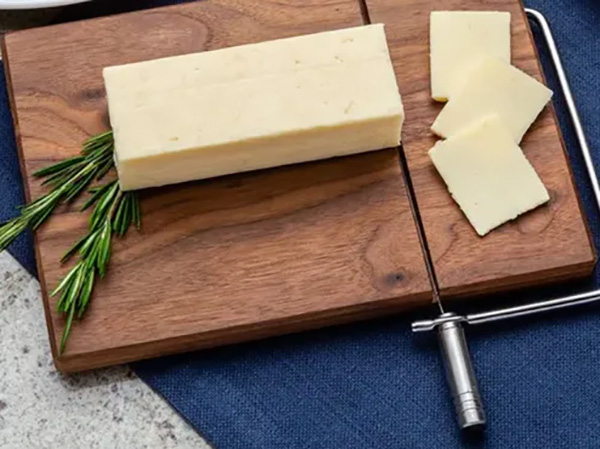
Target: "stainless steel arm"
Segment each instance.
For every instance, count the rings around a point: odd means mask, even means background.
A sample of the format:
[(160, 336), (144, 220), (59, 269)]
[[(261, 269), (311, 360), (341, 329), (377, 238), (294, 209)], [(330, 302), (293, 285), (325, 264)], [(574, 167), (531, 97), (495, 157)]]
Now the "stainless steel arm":
[(506, 308), (472, 314), (462, 316), (453, 314), (449, 317), (447, 313), (435, 319), (421, 320), (413, 322), (412, 327), (413, 332), (421, 332), (430, 331), (443, 324), (451, 321), (473, 325), (481, 324), (540, 313), (553, 311), (569, 307), (581, 305), (596, 302), (600, 302), (600, 290), (593, 290), (593, 291), (532, 303)]
[(600, 211), (600, 186), (590, 150), (570, 86), (565, 73), (556, 43), (546, 18), (539, 11), (532, 9), (525, 9), (529, 19), (537, 23), (541, 30), (546, 44), (549, 50), (552, 61), (558, 76), (559, 83), (563, 92), (564, 97), (567, 104), (568, 111), (573, 124), (581, 151), (592, 187), (597, 205)]
[(569, 307), (600, 301), (600, 290), (594, 290), (594, 291), (567, 296), (554, 299), (497, 310), (466, 315), (465, 320), (469, 325), (474, 325), (492, 322), (507, 319), (525, 316), (538, 313), (553, 311)]

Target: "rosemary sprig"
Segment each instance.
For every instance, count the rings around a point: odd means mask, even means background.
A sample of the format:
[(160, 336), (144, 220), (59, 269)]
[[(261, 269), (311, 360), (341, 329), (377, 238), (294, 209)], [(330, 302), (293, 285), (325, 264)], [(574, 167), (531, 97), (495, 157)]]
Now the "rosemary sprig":
[(80, 259), (50, 295), (54, 296), (60, 293), (60, 298), (57, 304), (57, 310), (66, 315), (67, 319), (60, 343), (59, 354), (64, 351), (75, 317), (80, 320), (85, 312), (90, 301), (97, 277), (104, 278), (110, 261), (112, 235), (123, 237), (132, 223), (139, 229), (141, 224), (138, 200), (134, 192), (125, 192), (121, 191), (118, 181), (113, 181), (91, 190), (92, 196), (89, 201), (84, 204), (82, 211), (96, 204), (90, 217), (88, 234), (78, 241), (63, 257), (62, 262), (66, 262), (77, 253)]
[[(96, 281), (105, 276), (110, 259), (112, 235), (123, 237), (132, 223), (139, 229), (141, 225), (139, 204), (135, 193), (121, 191), (118, 181), (117, 180), (89, 189), (91, 196), (81, 209), (83, 211), (95, 205), (90, 217), (89, 232), (66, 252), (60, 262), (65, 262), (77, 254), (79, 260), (50, 295), (61, 294), (57, 306), (58, 311), (65, 314), (67, 319), (61, 340), (59, 353), (64, 351), (75, 317), (82, 318), (89, 304)], [(85, 190), (91, 182), (103, 178), (114, 165), (114, 143), (112, 130), (93, 137), (84, 142), (80, 155), (70, 158), (38, 171), (33, 175), (45, 179), (43, 184), (51, 187), (49, 192), (27, 205), (20, 208), (20, 215), (0, 226), (0, 252), (5, 249), (27, 228), (35, 230), (45, 221), (60, 204), (71, 202)]]
[(43, 223), (60, 204), (71, 201), (86, 189), (92, 180), (102, 178), (114, 164), (113, 157), (114, 145), (112, 131), (110, 131), (91, 138), (85, 142), (80, 155), (65, 160), (34, 173), (35, 177), (46, 178), (43, 184), (51, 186), (51, 191), (27, 205), (20, 208), (20, 215), (8, 221), (0, 226), (0, 252), (4, 250), (27, 228), (35, 230)]

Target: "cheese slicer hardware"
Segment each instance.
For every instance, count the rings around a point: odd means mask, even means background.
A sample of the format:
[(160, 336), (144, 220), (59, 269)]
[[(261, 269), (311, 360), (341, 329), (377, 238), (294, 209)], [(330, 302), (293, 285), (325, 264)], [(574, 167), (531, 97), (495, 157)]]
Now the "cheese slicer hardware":
[[(600, 301), (600, 289), (558, 298), (484, 312), (465, 315), (460, 315), (445, 311), (440, 301), (438, 289), (433, 274), (430, 258), (425, 258), (433, 285), (434, 297), (441, 314), (436, 319), (420, 320), (412, 323), (412, 332), (437, 331), (441, 353), (445, 368), (448, 385), (452, 396), (459, 426), (463, 430), (484, 427), (486, 422), (485, 415), (462, 324), (476, 325), (551, 311)], [(551, 56), (575, 131), (591, 184), (596, 204), (600, 211), (600, 187), (587, 141), (568, 81), (549, 25), (542, 13), (532, 9), (526, 9), (526, 13), (531, 21), (539, 26)]]

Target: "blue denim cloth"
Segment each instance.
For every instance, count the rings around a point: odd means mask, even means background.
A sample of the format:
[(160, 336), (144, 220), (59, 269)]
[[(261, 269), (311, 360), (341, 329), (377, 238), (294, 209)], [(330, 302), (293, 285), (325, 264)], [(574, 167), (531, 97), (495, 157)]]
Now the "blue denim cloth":
[[(134, 364), (135, 372), (174, 406), (199, 432), (220, 449), (350, 449), (487, 447), (493, 449), (600, 448), (600, 306), (588, 306), (578, 310), (469, 330), (471, 349), (490, 423), (484, 441), (466, 442), (458, 434), (433, 335), (418, 338), (410, 334), (410, 316), (383, 319), (234, 346), (147, 361)], [(525, 3), (544, 12), (553, 27), (596, 160), (600, 161), (600, 5), (594, 0), (530, 0)], [(22, 200), (14, 142), (5, 97), (0, 97), (0, 140), (3, 199), (0, 214), (7, 217)], [(570, 154), (572, 165), (596, 244), (600, 248), (600, 221), (574, 135), (551, 67), (545, 69), (556, 94), (555, 102)], [(599, 278), (597, 272), (592, 279), (575, 284), (513, 294), (508, 298), (501, 298), (502, 304), (596, 286)], [(31, 250), (24, 237), (10, 251), (30, 270), (34, 269)], [(96, 14), (91, 6), (69, 9), (68, 19)], [(496, 299), (491, 298), (485, 304), (490, 308)]]

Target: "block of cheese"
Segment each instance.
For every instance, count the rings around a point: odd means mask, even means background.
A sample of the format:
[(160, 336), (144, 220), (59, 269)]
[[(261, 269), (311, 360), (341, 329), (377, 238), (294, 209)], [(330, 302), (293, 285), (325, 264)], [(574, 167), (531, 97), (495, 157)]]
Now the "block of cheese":
[(404, 113), (386, 41), (383, 25), (370, 25), (157, 60), (107, 68), (104, 72), (111, 125), (114, 130), (116, 163), (122, 189), (127, 190), (158, 186), (393, 147), (399, 144)]
[(548, 192), (532, 166), (514, 140), (510, 132), (497, 115), (492, 115), (472, 124), (456, 135), (444, 141), (439, 141), (429, 152), (430, 157), (448, 187), (449, 191), (479, 235), (483, 236), (491, 230), (512, 219), (547, 202), (549, 198)]
[(510, 64), (510, 13), (506, 12), (484, 11), (433, 11), (430, 17), (430, 46), (431, 86), (432, 96), (435, 100), (444, 101), (451, 97), (451, 93), (461, 86), (469, 69), (485, 55), (492, 56)]
[(518, 143), (552, 96), (552, 91), (532, 77), (518, 69), (495, 58), (485, 56), (473, 69), (466, 78), (466, 82), (460, 90), (456, 92), (444, 107), (432, 126), (432, 131), (443, 137), (450, 137), (474, 121), (491, 114), (498, 114), (508, 128), (515, 142)]

